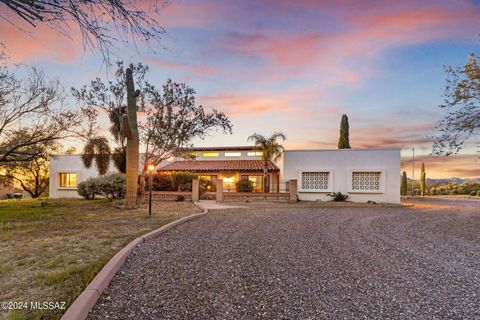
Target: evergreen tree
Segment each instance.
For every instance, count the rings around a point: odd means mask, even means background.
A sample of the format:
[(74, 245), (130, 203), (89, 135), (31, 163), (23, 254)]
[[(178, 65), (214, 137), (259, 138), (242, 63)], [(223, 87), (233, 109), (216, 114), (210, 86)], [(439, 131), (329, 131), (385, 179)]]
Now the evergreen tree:
[(406, 195), (407, 193), (408, 188), (407, 185), (407, 175), (405, 171), (403, 171), (401, 183), (401, 195)]
[(348, 118), (346, 114), (343, 114), (341, 119), (340, 128), (340, 135), (338, 143), (338, 149), (350, 149), (351, 147), (349, 141), (349, 127)]

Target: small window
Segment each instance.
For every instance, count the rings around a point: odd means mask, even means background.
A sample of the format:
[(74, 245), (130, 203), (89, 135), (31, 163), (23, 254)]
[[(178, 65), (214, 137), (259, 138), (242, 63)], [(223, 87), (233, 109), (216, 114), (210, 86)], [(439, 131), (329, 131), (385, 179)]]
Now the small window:
[(263, 156), (263, 152), (248, 152), (247, 155), (250, 156)]
[(241, 156), (241, 152), (226, 152), (225, 155), (227, 157), (239, 157)]
[(60, 187), (76, 187), (77, 185), (77, 174), (75, 173), (60, 173)]
[(219, 153), (217, 152), (204, 152), (203, 155), (203, 157), (218, 157), (219, 155)]
[(371, 191), (380, 191), (381, 187), (380, 177), (382, 172), (352, 172), (352, 191), (362, 191), (366, 192)]
[(301, 177), (301, 189), (305, 191), (320, 191), (329, 189), (329, 172), (302, 172)]

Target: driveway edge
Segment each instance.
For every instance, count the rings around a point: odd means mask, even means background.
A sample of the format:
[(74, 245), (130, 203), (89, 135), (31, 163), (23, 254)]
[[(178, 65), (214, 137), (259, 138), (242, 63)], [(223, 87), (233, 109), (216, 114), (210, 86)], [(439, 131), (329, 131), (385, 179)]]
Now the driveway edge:
[(167, 231), (181, 224), (199, 217), (203, 216), (208, 213), (208, 208), (205, 207), (196, 202), (195, 205), (204, 211), (203, 212), (190, 215), (171, 222), (159, 228), (137, 238), (132, 241), (113, 256), (85, 289), (70, 306), (61, 318), (63, 320), (82, 320), (86, 319), (89, 313), (101, 295), (103, 291), (109, 284), (114, 276), (124, 263), (129, 254), (140, 244), (148, 240), (158, 236)]

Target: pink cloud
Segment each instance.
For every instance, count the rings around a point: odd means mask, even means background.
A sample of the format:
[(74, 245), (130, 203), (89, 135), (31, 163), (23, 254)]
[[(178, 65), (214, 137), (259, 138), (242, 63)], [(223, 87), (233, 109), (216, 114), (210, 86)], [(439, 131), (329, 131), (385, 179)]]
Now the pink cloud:
[(193, 73), (199, 75), (212, 75), (216, 70), (212, 67), (194, 64), (182, 63), (166, 60), (160, 59), (162, 58), (151, 56), (144, 58), (148, 63), (155, 67), (173, 69), (171, 70), (185, 71)]
[(84, 51), (81, 38), (78, 34), (71, 39), (41, 24), (35, 28), (27, 28), (23, 31), (4, 20), (0, 20), (0, 39), (5, 45), (11, 61), (24, 63), (33, 60), (53, 60), (62, 63), (69, 63), (79, 58)]
[[(259, 59), (254, 68), (260, 79), (281, 80), (300, 75), (316, 76), (320, 83), (328, 85), (341, 83), (349, 85), (357, 85), (364, 76), (368, 76), (375, 72), (374, 58), (386, 49), (393, 47), (422, 43), (443, 38), (455, 39), (466, 34), (470, 35), (477, 25), (480, 18), (480, 9), (474, 5), (464, 2), (453, 5), (450, 3), (436, 4), (419, 3), (414, 1), (371, 3), (359, 4), (353, 1), (326, 2), (322, 1), (300, 1), (299, 6), (308, 11), (326, 9), (331, 10), (331, 20), (338, 28), (330, 30), (316, 21), (308, 21), (309, 17), (305, 16), (302, 22), (297, 21), (299, 14), (286, 17), (283, 23), (287, 23), (310, 25), (309, 29), (301, 31), (293, 27), (287, 31), (282, 28), (264, 28), (260, 31), (253, 29), (249, 33), (250, 27), (246, 25), (243, 33), (233, 32), (226, 36), (220, 46), (220, 50), (239, 55), (248, 59), (245, 63), (251, 64), (252, 59)], [(275, 7), (272, 2), (273, 15), (281, 15), (282, 10), (290, 12), (289, 2), (275, 0)], [(245, 22), (253, 22), (254, 18), (245, 17)], [(243, 73), (250, 76), (250, 71), (246, 69)]]
[(262, 114), (272, 112), (292, 112), (296, 110), (291, 103), (291, 99), (283, 95), (271, 95), (267, 94), (263, 95), (248, 94), (243, 94), (239, 95), (235, 94), (227, 94), (225, 95), (204, 96), (200, 97), (201, 102), (207, 106), (210, 106), (219, 110), (228, 113), (226, 114), (233, 117), (244, 116), (251, 116), (254, 114)]

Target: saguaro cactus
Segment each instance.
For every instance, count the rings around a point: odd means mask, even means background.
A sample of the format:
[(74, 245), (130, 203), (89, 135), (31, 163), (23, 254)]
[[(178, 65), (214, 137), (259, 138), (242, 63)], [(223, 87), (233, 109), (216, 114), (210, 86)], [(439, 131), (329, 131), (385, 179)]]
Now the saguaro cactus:
[(135, 89), (133, 77), (133, 65), (126, 69), (125, 76), (126, 76), (127, 98), (127, 113), (123, 117), (124, 133), (127, 139), (126, 152), (126, 195), (125, 199), (127, 208), (131, 208), (137, 206), (137, 190), (138, 182), (139, 160), (139, 137), (137, 121), (137, 110), (136, 99), (139, 95), (140, 91)]
[(401, 183), (401, 195), (406, 195), (407, 193), (408, 188), (407, 185), (407, 175), (405, 171), (403, 171)]
[(421, 196), (423, 196), (425, 195), (426, 183), (426, 175), (425, 166), (423, 162), (421, 167), (420, 182), (420, 190)]

